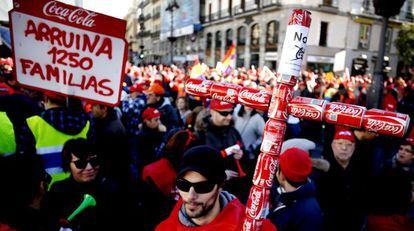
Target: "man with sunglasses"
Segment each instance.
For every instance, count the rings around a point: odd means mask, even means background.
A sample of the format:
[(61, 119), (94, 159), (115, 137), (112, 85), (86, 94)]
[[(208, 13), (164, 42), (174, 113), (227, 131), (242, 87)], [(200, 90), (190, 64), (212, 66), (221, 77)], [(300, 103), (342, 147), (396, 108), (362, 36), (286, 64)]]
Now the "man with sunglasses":
[[(242, 230), (245, 208), (235, 196), (223, 190), (222, 187), (226, 177), (225, 171), (224, 161), (219, 151), (207, 146), (203, 145), (194, 147), (185, 152), (183, 159), (179, 168), (176, 185), (179, 191), (180, 198), (169, 217), (157, 226), (156, 231), (170, 230), (207, 230), (234, 231)], [(266, 219), (263, 225), (263, 230), (275, 230), (274, 226)]]

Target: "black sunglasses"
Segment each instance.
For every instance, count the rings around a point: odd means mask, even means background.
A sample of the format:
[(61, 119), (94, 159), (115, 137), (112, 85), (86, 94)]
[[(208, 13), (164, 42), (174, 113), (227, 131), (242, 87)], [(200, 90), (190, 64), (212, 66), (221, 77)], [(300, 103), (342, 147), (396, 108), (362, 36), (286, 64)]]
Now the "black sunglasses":
[(76, 168), (81, 169), (87, 168), (86, 167), (89, 162), (93, 168), (94, 167), (95, 167), (99, 165), (99, 161), (97, 157), (92, 157), (88, 159), (80, 159), (75, 161), (71, 161), (75, 164)]
[(181, 179), (177, 179), (176, 183), (177, 187), (180, 191), (189, 192), (190, 188), (193, 187), (196, 193), (201, 194), (207, 193), (211, 192), (216, 184), (216, 183), (211, 182), (207, 181), (204, 181), (196, 183), (192, 183), (184, 179), (180, 178)]
[(221, 116), (226, 117), (230, 114), (233, 114), (234, 111), (233, 110), (231, 111), (217, 111)]

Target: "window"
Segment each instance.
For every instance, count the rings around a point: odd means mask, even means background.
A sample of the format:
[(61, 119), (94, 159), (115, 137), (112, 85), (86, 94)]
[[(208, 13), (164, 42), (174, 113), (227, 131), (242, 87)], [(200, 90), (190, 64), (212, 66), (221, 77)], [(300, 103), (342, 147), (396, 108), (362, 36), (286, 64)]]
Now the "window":
[(254, 24), (251, 29), (251, 51), (258, 51), (260, 47), (260, 28), (259, 24)]
[(221, 50), (222, 38), (221, 31), (217, 31), (216, 33), (215, 42), (215, 57), (216, 61), (215, 62), (221, 61)]
[(319, 46), (327, 46), (327, 39), (328, 27), (328, 23), (326, 22), (321, 22), (320, 35), (319, 42)]
[(392, 28), (387, 28), (385, 40), (385, 50), (386, 52), (390, 52), (391, 48), (392, 39), (392, 35), (393, 31)]
[(229, 50), (228, 49), (231, 45), (233, 42), (233, 31), (230, 29), (229, 28), (226, 32), (226, 37), (225, 50)]
[(369, 45), (370, 35), (371, 25), (367, 24), (360, 24), (359, 36), (359, 40), (358, 47), (360, 49), (369, 49)]
[(212, 39), (212, 34), (210, 33), (207, 34), (206, 43), (206, 56), (210, 57), (211, 56), (211, 52), (212, 42), (213, 42)]
[(237, 53), (237, 57), (236, 66), (239, 67), (244, 66), (244, 56), (246, 40), (246, 27), (242, 26), (237, 29), (237, 47), (236, 51)]
[(328, 6), (332, 6), (333, 0), (323, 0), (323, 5)]
[(246, 37), (246, 28), (242, 26), (243, 27), (239, 27), (237, 31), (237, 37), (238, 43), (236, 44), (243, 46), (245, 45)]
[(277, 51), (278, 36), (279, 26), (279, 22), (275, 21), (272, 21), (267, 24), (266, 35), (266, 51)]

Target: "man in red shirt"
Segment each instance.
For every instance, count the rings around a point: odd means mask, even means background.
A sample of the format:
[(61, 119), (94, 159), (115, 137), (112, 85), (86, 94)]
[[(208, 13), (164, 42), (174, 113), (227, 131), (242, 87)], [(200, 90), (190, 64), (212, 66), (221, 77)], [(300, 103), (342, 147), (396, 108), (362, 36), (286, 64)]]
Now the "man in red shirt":
[[(242, 230), (245, 208), (235, 196), (221, 189), (226, 177), (225, 172), (224, 161), (219, 152), (207, 146), (202, 145), (189, 149), (184, 155), (177, 177), (177, 187), (179, 191), (180, 198), (169, 217), (157, 226), (156, 231), (169, 230), (196, 230), (204, 230), (237, 231)], [(277, 230), (268, 220), (264, 220), (262, 230)]]

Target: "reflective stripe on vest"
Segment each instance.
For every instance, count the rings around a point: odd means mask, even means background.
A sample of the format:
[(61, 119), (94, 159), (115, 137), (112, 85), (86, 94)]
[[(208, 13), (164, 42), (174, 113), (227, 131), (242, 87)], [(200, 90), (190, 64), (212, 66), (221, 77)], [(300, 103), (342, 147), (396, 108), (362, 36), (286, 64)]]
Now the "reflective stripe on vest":
[(15, 136), (13, 125), (12, 123), (5, 112), (0, 112), (0, 156), (7, 156), (15, 153), (16, 149), (16, 145)]
[(61, 152), (66, 141), (70, 139), (79, 138), (86, 138), (89, 127), (89, 120), (80, 133), (73, 135), (69, 135), (61, 132), (56, 129), (39, 116), (32, 116), (26, 120), (29, 127), (35, 138), (36, 142), (36, 148), (37, 154), (41, 155), (44, 161), (44, 165), (47, 172), (53, 176), (54, 175), (62, 173), (64, 171), (61, 167), (62, 162), (61, 159)]

